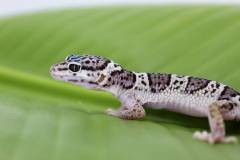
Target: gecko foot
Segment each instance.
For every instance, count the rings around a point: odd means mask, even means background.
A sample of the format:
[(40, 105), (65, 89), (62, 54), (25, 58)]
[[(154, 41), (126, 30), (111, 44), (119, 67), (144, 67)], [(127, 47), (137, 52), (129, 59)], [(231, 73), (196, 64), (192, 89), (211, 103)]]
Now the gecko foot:
[(206, 131), (199, 132), (201, 131), (197, 131), (193, 134), (193, 138), (198, 140), (206, 142), (210, 144), (221, 143), (237, 143), (237, 138), (233, 136), (224, 137), (220, 138), (214, 138), (211, 133), (209, 133)]
[(119, 117), (118, 111), (113, 110), (112, 108), (108, 108), (105, 112), (106, 114), (114, 117)]
[(106, 114), (111, 116), (120, 118), (126, 120), (130, 120), (143, 119), (145, 115), (145, 111), (142, 106), (138, 105), (134, 105), (134, 106), (130, 108), (124, 107), (122, 107), (118, 110), (114, 110), (110, 108), (105, 111)]

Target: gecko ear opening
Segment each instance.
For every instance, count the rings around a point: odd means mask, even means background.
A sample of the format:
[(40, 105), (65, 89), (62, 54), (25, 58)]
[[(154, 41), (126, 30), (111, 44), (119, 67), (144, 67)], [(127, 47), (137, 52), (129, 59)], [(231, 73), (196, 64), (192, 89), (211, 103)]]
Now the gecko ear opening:
[(99, 79), (96, 81), (99, 83), (103, 82), (106, 77), (106, 75), (102, 74), (101, 74)]

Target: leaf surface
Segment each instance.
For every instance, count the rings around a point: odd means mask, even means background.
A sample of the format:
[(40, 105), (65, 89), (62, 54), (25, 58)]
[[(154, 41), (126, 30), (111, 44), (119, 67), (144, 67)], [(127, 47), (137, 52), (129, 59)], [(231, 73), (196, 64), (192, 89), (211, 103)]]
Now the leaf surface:
[[(185, 6), (143, 7), (107, 7), (84, 9), (76, 9), (47, 12), (29, 15), (24, 15), (0, 20), (0, 159), (9, 160), (47, 159), (55, 160), (66, 159), (120, 159), (179, 159), (190, 160), (195, 159), (238, 160), (240, 155), (240, 145), (219, 145), (213, 146), (193, 140), (192, 133), (196, 130), (208, 130), (208, 123), (206, 119), (194, 118), (179, 114), (165, 111), (147, 110), (147, 117), (141, 121), (125, 121), (107, 116), (103, 113), (107, 107), (119, 107), (119, 102), (107, 93), (86, 90), (78, 87), (52, 80), (49, 74), (49, 69), (51, 65), (63, 60), (69, 53), (90, 53), (107, 57), (117, 62), (126, 68), (134, 71), (149, 72), (175, 73), (183, 75), (190, 75), (212, 79), (225, 83), (239, 90), (240, 70), (239, 71), (240, 49), (240, 12), (239, 7), (207, 6)], [(228, 123), (227, 132), (240, 138), (240, 130), (239, 123)]]

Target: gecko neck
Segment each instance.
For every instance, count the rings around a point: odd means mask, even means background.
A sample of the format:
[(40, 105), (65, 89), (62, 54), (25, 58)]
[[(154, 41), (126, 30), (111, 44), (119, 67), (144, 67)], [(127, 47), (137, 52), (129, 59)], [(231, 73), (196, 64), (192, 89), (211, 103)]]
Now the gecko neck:
[(111, 72), (110, 75), (106, 81), (106, 82), (103, 86), (103, 90), (107, 91), (111, 93), (116, 96), (118, 96), (122, 94), (124, 92), (128, 90), (133, 88), (136, 82), (136, 74), (134, 72), (123, 69), (119, 70), (116, 70)]

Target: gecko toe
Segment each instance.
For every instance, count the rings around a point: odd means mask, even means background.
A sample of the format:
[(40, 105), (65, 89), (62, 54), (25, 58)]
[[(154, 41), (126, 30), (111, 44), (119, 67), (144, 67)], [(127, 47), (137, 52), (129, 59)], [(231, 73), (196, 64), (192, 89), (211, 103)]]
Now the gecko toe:
[(113, 108), (108, 108), (105, 112), (106, 114), (111, 116), (118, 117), (118, 112), (112, 109)]
[(227, 137), (226, 137), (222, 139), (222, 143), (236, 143), (234, 144), (238, 143), (238, 139), (234, 136), (229, 136)]
[(197, 131), (193, 134), (193, 138), (198, 140), (208, 142), (209, 140), (210, 134), (206, 131), (201, 131), (203, 132)]
[(236, 137), (232, 136), (225, 137), (219, 138), (217, 138), (217, 139), (212, 136), (212, 134), (207, 132), (208, 131), (201, 131), (203, 132), (197, 131), (193, 134), (193, 138), (198, 140), (206, 142), (210, 144), (223, 143), (227, 144), (228, 143), (237, 143), (238, 141)]

